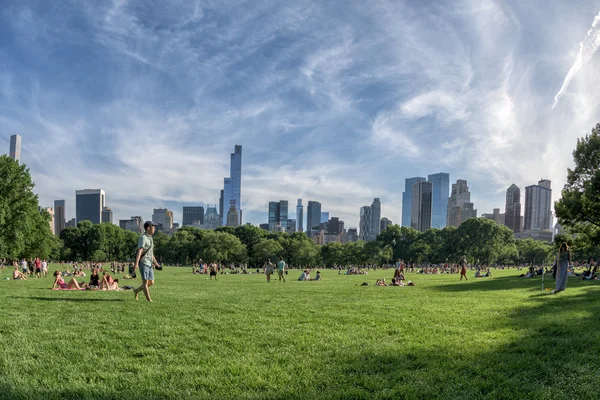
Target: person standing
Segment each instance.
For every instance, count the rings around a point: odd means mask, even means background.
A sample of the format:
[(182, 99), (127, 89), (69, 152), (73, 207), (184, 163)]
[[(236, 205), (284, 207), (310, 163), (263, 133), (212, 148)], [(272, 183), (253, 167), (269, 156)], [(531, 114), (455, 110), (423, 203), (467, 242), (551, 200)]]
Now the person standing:
[(214, 277), (216, 282), (217, 278), (218, 265), (215, 263), (211, 263), (209, 267), (209, 272), (210, 280), (212, 280), (213, 275)]
[(283, 278), (283, 282), (285, 282), (285, 276), (284, 276), (286, 265), (286, 264), (281, 256), (278, 261), (277, 265), (279, 280), (280, 283)]
[(37, 256), (34, 261), (35, 269), (35, 274), (36, 278), (41, 278), (41, 261)]
[(268, 282), (270, 283), (271, 275), (273, 274), (274, 270), (273, 264), (271, 263), (270, 259), (267, 259), (267, 261), (264, 266), (264, 272), (266, 276)]
[(571, 261), (571, 255), (569, 247), (567, 243), (563, 242), (560, 247), (557, 255), (556, 264), (556, 289), (551, 293), (555, 294), (559, 292), (564, 291), (566, 287), (568, 275), (568, 269), (570, 265)]
[(138, 250), (136, 256), (134, 267), (134, 272), (139, 267), (142, 282), (141, 286), (134, 290), (135, 299), (138, 300), (139, 291), (142, 291), (149, 302), (152, 302), (148, 288), (154, 284), (154, 274), (153, 265), (159, 265), (153, 254), (153, 240), (152, 236), (155, 231), (155, 227), (154, 223), (150, 221), (146, 221), (144, 225), (145, 233), (138, 239)]
[(45, 260), (43, 260), (41, 266), (42, 264), (42, 272), (44, 277), (47, 277), (48, 271), (48, 262)]
[(463, 276), (468, 282), (467, 273), (467, 265), (466, 256), (463, 255), (463, 256), (460, 262), (461, 267), (460, 276), (460, 281), (462, 281)]

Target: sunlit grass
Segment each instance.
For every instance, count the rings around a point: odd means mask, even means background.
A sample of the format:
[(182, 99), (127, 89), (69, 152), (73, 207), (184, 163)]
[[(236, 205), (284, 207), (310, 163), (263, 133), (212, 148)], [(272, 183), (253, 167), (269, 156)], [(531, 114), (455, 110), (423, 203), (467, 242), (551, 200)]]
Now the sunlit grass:
[[(541, 291), (540, 279), (516, 279), (517, 270), (495, 272), (494, 277), (459, 282), (459, 275), (407, 275), (416, 287), (373, 287), (376, 277), (391, 279), (392, 271), (377, 270), (366, 276), (347, 276), (324, 270), (322, 282), (297, 282), (299, 271), (290, 271), (287, 283), (266, 282), (263, 275), (219, 275), (217, 281), (209, 281), (205, 275), (191, 275), (191, 269), (166, 268), (156, 272), (156, 284), (151, 290), (154, 303), (134, 300), (132, 291), (106, 292), (51, 291), (52, 278), (0, 282), (0, 398), (422, 398), (595, 398), (600, 389), (600, 335), (599, 282), (584, 282), (571, 278), (566, 292), (555, 296)], [(139, 281), (121, 281), (137, 287)], [(372, 286), (359, 286), (364, 280)]]

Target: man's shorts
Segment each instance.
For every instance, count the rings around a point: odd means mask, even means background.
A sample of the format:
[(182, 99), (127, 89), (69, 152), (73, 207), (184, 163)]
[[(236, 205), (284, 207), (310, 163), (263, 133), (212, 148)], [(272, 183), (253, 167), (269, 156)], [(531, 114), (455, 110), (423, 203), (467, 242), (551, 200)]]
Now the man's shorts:
[(210, 271), (210, 276), (217, 276), (217, 272), (215, 271)]
[(279, 276), (283, 276), (284, 274), (284, 270), (278, 270), (278, 272)]
[(142, 279), (147, 281), (149, 280), (154, 281), (154, 269), (150, 266), (145, 265), (143, 264), (139, 264), (140, 274)]

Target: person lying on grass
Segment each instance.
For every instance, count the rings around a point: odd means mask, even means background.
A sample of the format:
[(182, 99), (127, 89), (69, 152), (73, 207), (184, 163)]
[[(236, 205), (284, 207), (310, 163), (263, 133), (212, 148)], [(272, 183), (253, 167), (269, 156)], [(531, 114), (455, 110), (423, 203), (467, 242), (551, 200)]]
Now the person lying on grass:
[(385, 278), (382, 279), (377, 279), (376, 284), (375, 282), (375, 286), (390, 286), (386, 283)]
[(65, 282), (60, 271), (55, 271), (54, 276), (55, 276), (55, 280), (53, 286), (52, 285), (52, 290), (82, 290), (77, 281), (73, 278), (67, 283), (65, 283)]
[(13, 275), (13, 279), (16, 280), (26, 280), (27, 278), (27, 276), (18, 270), (18, 266), (14, 268)]

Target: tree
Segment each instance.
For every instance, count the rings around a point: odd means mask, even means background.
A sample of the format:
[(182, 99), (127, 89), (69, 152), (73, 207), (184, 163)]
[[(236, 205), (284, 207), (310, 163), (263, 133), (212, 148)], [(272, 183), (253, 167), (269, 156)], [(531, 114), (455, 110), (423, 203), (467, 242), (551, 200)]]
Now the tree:
[(268, 259), (274, 261), (276, 257), (280, 256), (283, 252), (283, 248), (278, 241), (271, 239), (261, 238), (258, 242), (254, 247), (255, 265), (261, 265)]
[(0, 158), (0, 258), (15, 259), (28, 255), (35, 256), (49, 255), (52, 250), (51, 246), (53, 242), (51, 232), (49, 228), (47, 217), (41, 216), (38, 210), (38, 198), (33, 192), (34, 186), (28, 168), (3, 154)]
[(406, 260), (412, 259), (416, 255), (411, 252), (412, 245), (420, 238), (421, 233), (412, 228), (402, 227), (396, 224), (387, 227), (377, 238), (378, 241), (382, 247), (389, 246), (393, 251), (393, 260), (403, 259)]
[(493, 221), (485, 218), (471, 218), (461, 224), (456, 231), (459, 241), (457, 250), (467, 256), (468, 260), (487, 265), (497, 262), (499, 258), (513, 257), (518, 255), (512, 230)]
[(233, 263), (245, 259), (246, 255), (246, 248), (236, 236), (225, 232), (215, 231), (206, 231), (202, 237), (201, 246), (202, 250), (200, 254), (202, 259), (208, 262), (220, 262)]
[(567, 168), (567, 181), (562, 191), (562, 198), (555, 203), (555, 211), (561, 226), (570, 228), (573, 233), (581, 233), (587, 236), (595, 243), (600, 243), (600, 124), (597, 124), (592, 130), (591, 134), (577, 140), (577, 144), (573, 154), (575, 165), (574, 169)]

